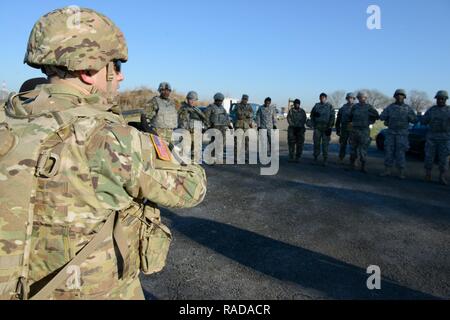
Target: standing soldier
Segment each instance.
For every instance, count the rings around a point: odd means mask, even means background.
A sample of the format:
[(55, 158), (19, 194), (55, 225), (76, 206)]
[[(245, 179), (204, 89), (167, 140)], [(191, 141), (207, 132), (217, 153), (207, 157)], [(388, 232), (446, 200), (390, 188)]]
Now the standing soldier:
[[(244, 94), (242, 97), (241, 102), (237, 105), (236, 110), (236, 116), (235, 129), (242, 129), (245, 135), (247, 130), (253, 128), (253, 120), (254, 114), (252, 106), (248, 103), (249, 99), (248, 95)], [(245, 152), (247, 157), (249, 150), (249, 143), (244, 134), (243, 139), (240, 143), (245, 145)], [(235, 147), (235, 156), (237, 153), (238, 142), (236, 138)]]
[(170, 97), (172, 90), (170, 83), (164, 82), (159, 85), (158, 92), (161, 94), (152, 98), (144, 107), (144, 111), (141, 117), (141, 122), (142, 126), (146, 132), (151, 132), (153, 128), (159, 136), (169, 143), (172, 143), (172, 136), (173, 132), (178, 126), (178, 115), (175, 103)]
[(385, 142), (385, 169), (381, 176), (390, 176), (392, 168), (395, 162), (399, 171), (399, 176), (402, 180), (406, 178), (405, 174), (406, 158), (405, 156), (406, 152), (409, 148), (409, 142), (408, 138), (409, 134), (409, 124), (417, 122), (417, 117), (413, 109), (408, 105), (404, 103), (406, 96), (405, 90), (399, 89), (395, 91), (394, 97), (396, 101), (384, 109), (380, 116), (380, 120), (385, 121), (385, 125), (388, 127)]
[(204, 123), (206, 124), (206, 118), (202, 111), (198, 108), (195, 105), (198, 100), (198, 93), (192, 91), (187, 94), (186, 101), (182, 103), (182, 104), (178, 113), (178, 120), (179, 128), (189, 130), (191, 134), (191, 146), (195, 162), (201, 158), (201, 148), (195, 154), (195, 140), (194, 129), (197, 125), (197, 127), (202, 128)]
[[(216, 129), (220, 131), (222, 135), (223, 143), (223, 148), (226, 149), (226, 135), (227, 129), (231, 129), (232, 127), (229, 117), (223, 105), (224, 97), (223, 93), (218, 93), (214, 95), (214, 103), (209, 105), (205, 111), (205, 115), (208, 126), (208, 128), (212, 129)], [(214, 136), (212, 140), (214, 142)]]
[(350, 113), (354, 104), (355, 99), (355, 95), (352, 93), (348, 93), (346, 97), (347, 103), (345, 104), (339, 109), (336, 122), (336, 134), (340, 137), (339, 141), (340, 145), (339, 157), (341, 164), (345, 158), (347, 150), (347, 146), (349, 142), (351, 127), (349, 120)]
[[(124, 79), (120, 65), (128, 59), (127, 45), (122, 33), (109, 18), (90, 9), (68, 8), (56, 10), (43, 16), (34, 26), (29, 39), (25, 60), (28, 65), (42, 70), (48, 77), (50, 84), (41, 86), (32, 92), (35, 96), (24, 100), (20, 94), (11, 97), (5, 106), (0, 107), (0, 234), (2, 266), (0, 281), (0, 299), (145, 299), (139, 280), (139, 268), (146, 274), (161, 270), (170, 240), (170, 232), (162, 225), (156, 204), (177, 208), (193, 207), (203, 200), (206, 190), (206, 178), (203, 169), (196, 165), (181, 166), (171, 161), (166, 145), (156, 137), (141, 132), (127, 125), (119, 114), (114, 114), (118, 85)], [(67, 24), (74, 14), (79, 15), (79, 29)]]
[(306, 130), (305, 125), (307, 120), (307, 116), (305, 110), (301, 108), (301, 102), (298, 98), (294, 102), (294, 107), (290, 109), (288, 114), (287, 119), (289, 125), (288, 130), (289, 159), (289, 162), (298, 162), (302, 155), (305, 138), (305, 132)]
[(271, 144), (272, 146), (271, 137), (271, 129), (277, 129), (276, 110), (271, 104), (272, 101), (270, 97), (267, 97), (264, 102), (264, 104), (258, 110), (256, 116), (256, 122), (258, 130), (265, 129), (267, 130), (268, 142), (268, 153), (271, 149)]
[(351, 169), (355, 169), (355, 163), (358, 157), (361, 165), (361, 170), (363, 173), (367, 173), (366, 164), (367, 156), (367, 152), (370, 145), (371, 138), (370, 137), (370, 125), (379, 119), (379, 112), (371, 105), (366, 103), (368, 97), (365, 92), (359, 92), (357, 96), (359, 103), (355, 104), (351, 110), (349, 119), (351, 123), (352, 127), (351, 135), (350, 139), (351, 143), (351, 156), (350, 154)]
[(322, 150), (323, 161), (323, 165), (326, 165), (328, 158), (328, 152), (329, 144), (331, 139), (332, 129), (334, 125), (335, 121), (335, 114), (333, 106), (327, 102), (327, 96), (324, 92), (320, 96), (320, 103), (317, 103), (313, 108), (311, 114), (311, 124), (314, 130), (314, 134), (313, 138), (314, 142), (314, 159), (316, 163)]
[(447, 185), (448, 183), (445, 176), (448, 170), (448, 159), (450, 152), (450, 107), (445, 103), (448, 99), (448, 91), (441, 90), (436, 94), (435, 99), (437, 100), (437, 104), (429, 109), (425, 114), (421, 120), (422, 123), (430, 127), (429, 131), (427, 135), (425, 163), (426, 175), (426, 181), (431, 181), (431, 177), (433, 164), (437, 154), (440, 172), (439, 181), (442, 185)]

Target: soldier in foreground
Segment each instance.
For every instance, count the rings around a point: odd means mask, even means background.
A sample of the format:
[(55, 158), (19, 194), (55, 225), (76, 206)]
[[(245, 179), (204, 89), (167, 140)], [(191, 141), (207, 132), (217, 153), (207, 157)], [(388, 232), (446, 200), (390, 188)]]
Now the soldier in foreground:
[(387, 127), (387, 131), (385, 143), (385, 169), (381, 176), (391, 176), (392, 167), (396, 164), (399, 171), (399, 175), (400, 179), (405, 179), (406, 153), (409, 148), (409, 142), (408, 138), (409, 134), (409, 124), (417, 122), (417, 117), (413, 109), (403, 101), (407, 98), (405, 90), (399, 89), (395, 91), (394, 97), (396, 101), (384, 109), (380, 116), (380, 120), (384, 121)]
[(246, 157), (248, 157), (249, 149), (249, 142), (245, 135), (246, 131), (253, 128), (253, 118), (254, 114), (252, 106), (248, 103), (249, 99), (248, 95), (244, 94), (242, 97), (241, 102), (237, 105), (236, 110), (236, 121), (234, 125), (235, 129), (241, 129), (244, 131), (244, 135), (242, 141), (238, 141), (236, 137), (235, 142), (235, 155), (237, 155), (237, 148), (240, 146), (245, 148)]
[(271, 130), (276, 130), (277, 128), (276, 109), (271, 105), (272, 99), (269, 97), (267, 97), (264, 102), (264, 104), (258, 110), (256, 116), (256, 122), (258, 130), (264, 129), (267, 130), (268, 144), (268, 153), (271, 149)]
[(352, 171), (355, 167), (355, 161), (359, 158), (361, 166), (361, 172), (367, 173), (366, 165), (367, 159), (367, 152), (371, 141), (370, 134), (370, 125), (379, 119), (379, 114), (373, 106), (367, 103), (368, 95), (364, 92), (359, 92), (357, 97), (360, 102), (354, 105), (350, 113), (349, 120), (352, 126), (351, 137), (351, 148), (350, 163)]
[(450, 107), (446, 103), (448, 99), (448, 92), (441, 89), (436, 95), (437, 104), (429, 109), (422, 118), (421, 122), (426, 125), (429, 125), (429, 131), (427, 135), (425, 150), (425, 159), (426, 181), (431, 181), (432, 177), (432, 171), (434, 160), (437, 155), (440, 173), (439, 178), (439, 182), (444, 185), (448, 185), (446, 174), (448, 170), (450, 150)]
[(339, 110), (337, 115), (336, 124), (336, 132), (339, 137), (339, 142), (340, 146), (339, 157), (341, 164), (344, 160), (347, 152), (347, 146), (349, 142), (351, 129), (351, 125), (349, 119), (350, 113), (353, 107), (355, 99), (355, 95), (352, 93), (348, 93), (346, 96), (347, 103), (342, 106)]
[[(196, 150), (195, 145), (196, 143), (194, 133), (194, 127), (202, 128), (204, 123), (206, 124), (206, 117), (200, 109), (195, 106), (195, 104), (198, 100), (198, 95), (195, 91), (190, 91), (186, 97), (186, 101), (182, 103), (180, 110), (178, 112), (178, 118), (179, 128), (189, 130), (191, 134), (191, 146), (193, 154), (193, 159), (196, 161), (201, 158), (201, 148), (198, 150)], [(202, 138), (200, 135), (200, 139)]]
[(140, 270), (148, 275), (161, 270), (170, 244), (170, 232), (161, 222), (157, 205), (178, 208), (191, 208), (203, 200), (206, 190), (206, 177), (202, 168), (195, 165), (181, 166), (172, 161), (166, 145), (160, 139), (127, 126), (122, 117), (112, 111), (118, 109), (115, 103), (119, 83), (124, 79), (120, 65), (129, 58), (125, 37), (110, 19), (90, 9), (80, 9), (80, 28), (70, 28), (67, 22), (75, 12), (70, 8), (62, 8), (43, 16), (35, 25), (30, 35), (25, 61), (30, 66), (41, 69), (48, 77), (50, 84), (39, 87), (32, 98), (22, 102), (20, 95), (12, 96), (0, 110), (0, 254), (3, 266), (0, 281), (0, 299), (144, 299), (139, 277)]
[(317, 103), (313, 108), (311, 114), (311, 124), (314, 130), (314, 134), (313, 138), (314, 142), (314, 159), (316, 163), (322, 151), (323, 161), (323, 165), (327, 165), (328, 155), (328, 150), (333, 128), (335, 123), (335, 114), (333, 106), (327, 102), (327, 96), (324, 92), (320, 96), (320, 103)]
[(307, 116), (305, 110), (301, 108), (301, 102), (298, 98), (294, 102), (294, 107), (290, 109), (288, 114), (287, 119), (289, 125), (288, 130), (289, 162), (299, 162), (300, 157), (302, 156), (305, 138)]
[(151, 132), (153, 128), (158, 135), (168, 143), (172, 143), (172, 136), (174, 129), (178, 128), (178, 114), (175, 103), (170, 97), (172, 90), (170, 83), (164, 82), (159, 85), (158, 92), (161, 94), (152, 98), (144, 107), (144, 111), (141, 117), (142, 128), (147, 132)]

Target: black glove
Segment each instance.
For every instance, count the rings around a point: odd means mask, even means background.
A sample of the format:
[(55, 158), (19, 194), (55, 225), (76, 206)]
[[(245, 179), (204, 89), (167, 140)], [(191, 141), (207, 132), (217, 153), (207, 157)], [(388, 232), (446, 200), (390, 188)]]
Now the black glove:
[(337, 137), (338, 136), (342, 135), (341, 134), (341, 131), (340, 130), (336, 130)]
[(326, 136), (330, 137), (332, 134), (332, 129), (330, 128), (325, 131)]
[(276, 124), (275, 126), (274, 124), (273, 129), (276, 130), (277, 128)]

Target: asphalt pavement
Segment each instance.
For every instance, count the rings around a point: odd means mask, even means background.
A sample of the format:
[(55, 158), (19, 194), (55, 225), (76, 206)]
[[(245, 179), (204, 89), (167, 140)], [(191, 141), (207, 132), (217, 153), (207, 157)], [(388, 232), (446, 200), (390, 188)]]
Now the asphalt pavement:
[[(312, 160), (311, 131), (308, 132), (304, 156), (299, 164), (287, 163), (286, 131), (280, 135), (280, 170), (276, 176), (261, 176), (259, 165), (227, 165), (205, 166), (208, 178), (208, 191), (205, 201), (197, 207), (189, 210), (162, 210), (163, 220), (173, 230), (174, 237), (166, 268), (158, 274), (141, 277), (147, 299), (348, 299), (450, 299), (450, 187), (423, 181), (423, 162), (418, 156), (408, 156), (408, 180), (378, 177), (383, 168), (383, 153), (372, 146), (369, 153), (368, 174), (349, 171), (347, 166), (337, 162), (338, 145), (336, 136), (330, 148), (330, 164), (326, 167), (315, 165)], [(367, 268), (372, 265), (379, 266), (381, 273), (381, 290), (369, 290), (367, 286)]]

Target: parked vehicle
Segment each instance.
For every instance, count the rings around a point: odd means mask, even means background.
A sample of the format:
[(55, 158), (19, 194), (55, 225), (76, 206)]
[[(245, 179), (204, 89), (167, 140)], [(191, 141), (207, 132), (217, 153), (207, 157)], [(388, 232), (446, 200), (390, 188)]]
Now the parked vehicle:
[[(429, 127), (420, 123), (420, 120), (419, 122), (411, 126), (409, 130), (409, 141), (410, 147), (409, 152), (418, 154), (423, 155), (425, 154), (425, 149), (426, 137)], [(379, 150), (384, 150), (384, 145), (387, 129), (382, 129), (379, 133), (376, 138), (376, 145)]]

